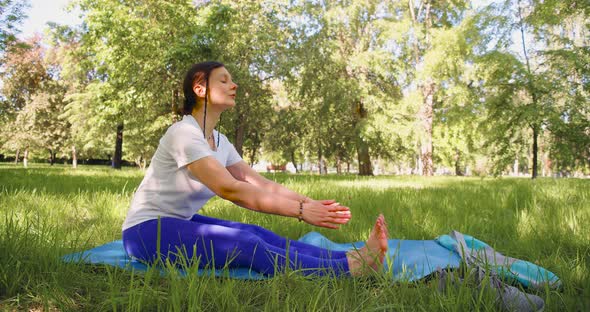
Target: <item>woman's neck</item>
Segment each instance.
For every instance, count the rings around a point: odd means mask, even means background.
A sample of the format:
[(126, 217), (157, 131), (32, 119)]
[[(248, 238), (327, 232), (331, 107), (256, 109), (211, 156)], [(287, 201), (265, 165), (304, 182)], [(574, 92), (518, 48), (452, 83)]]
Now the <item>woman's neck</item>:
[(210, 138), (212, 136), (214, 128), (215, 128), (219, 120), (221, 113), (211, 109), (208, 109), (206, 117), (206, 130), (204, 127), (204, 109), (198, 109), (200, 110), (193, 111), (192, 115), (195, 119), (199, 125), (201, 129), (204, 129), (205, 135), (206, 138)]

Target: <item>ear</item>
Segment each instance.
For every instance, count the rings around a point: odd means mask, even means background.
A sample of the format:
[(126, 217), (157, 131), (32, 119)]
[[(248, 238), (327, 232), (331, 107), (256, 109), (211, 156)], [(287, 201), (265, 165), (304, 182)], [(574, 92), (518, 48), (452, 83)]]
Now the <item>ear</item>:
[(196, 84), (193, 86), (193, 90), (197, 97), (200, 98), (205, 98), (206, 89), (204, 85), (200, 84)]

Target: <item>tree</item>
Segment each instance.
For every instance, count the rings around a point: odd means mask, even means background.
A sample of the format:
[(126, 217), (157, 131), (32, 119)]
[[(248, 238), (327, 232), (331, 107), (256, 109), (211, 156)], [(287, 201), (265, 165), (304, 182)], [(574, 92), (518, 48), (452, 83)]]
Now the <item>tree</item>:
[(26, 107), (32, 101), (43, 85), (49, 78), (44, 61), (44, 50), (39, 36), (35, 36), (16, 45), (3, 55), (2, 90), (3, 99), (0, 104), (0, 116), (2, 123), (1, 129), (3, 136), (0, 142), (5, 150), (16, 151), (16, 161), (18, 162), (21, 149), (28, 153), (28, 149), (37, 141), (32, 132), (33, 128), (31, 117), (35, 110)]
[(275, 80), (271, 82), (271, 90), (275, 96), (273, 102), (275, 103), (274, 114), (269, 115), (272, 132), (266, 135), (262, 144), (262, 148), (265, 152), (267, 159), (278, 159), (280, 163), (292, 162), (297, 172), (297, 166), (302, 160), (304, 153), (303, 142), (303, 138), (306, 121), (304, 119), (300, 107), (295, 106), (289, 99), (287, 90), (280, 80)]
[(293, 39), (292, 68), (288, 75), (288, 84), (294, 97), (298, 97), (309, 118), (308, 136), (307, 140), (309, 149), (317, 151), (318, 167), (322, 167), (324, 157), (335, 159), (338, 168), (341, 160), (350, 161), (349, 152), (356, 150), (360, 175), (372, 175), (370, 145), (378, 140), (373, 140), (377, 135), (369, 136), (369, 129), (376, 130), (381, 128), (371, 126), (375, 120), (373, 115), (382, 110), (387, 110), (400, 95), (397, 83), (392, 73), (393, 63), (389, 54), (383, 52), (383, 47), (386, 43), (381, 35), (384, 25), (384, 7), (377, 1), (342, 2), (337, 0), (318, 3), (304, 3), (297, 7), (299, 19), (307, 22), (300, 24), (294, 32), (299, 35)]
[(279, 64), (284, 57), (289, 28), (283, 27), (285, 22), (280, 19), (285, 13), (285, 2), (221, 1), (213, 1), (198, 8), (204, 17), (203, 30), (208, 36), (208, 48), (211, 57), (225, 63), (238, 85), (237, 104), (235, 108), (225, 113), (220, 124), (221, 129), (228, 134), (233, 134), (233, 143), (240, 155), (247, 151), (251, 160), (256, 159), (256, 153), (261, 146), (267, 133), (272, 130), (270, 123), (271, 116), (273, 112), (271, 103), (272, 95), (270, 91), (272, 80), (278, 76)]
[(24, 10), (30, 6), (27, 0), (0, 0), (0, 53), (4, 52), (14, 43), (18, 42), (16, 36), (19, 32), (18, 26), (26, 17)]
[[(204, 36), (199, 36), (200, 27), (193, 8), (185, 1), (157, 2), (142, 1), (138, 2), (81, 0), (77, 3), (85, 14), (85, 28), (81, 38), (78, 53), (86, 56), (91, 63), (93, 78), (78, 92), (70, 95), (71, 102), (68, 109), (72, 112), (87, 111), (95, 123), (91, 132), (103, 133), (107, 131), (115, 135), (112, 139), (115, 144), (115, 151), (112, 155), (114, 168), (120, 168), (123, 146), (129, 147), (130, 159), (150, 158), (149, 152), (144, 149), (147, 140), (154, 147), (165, 126), (173, 122), (181, 104), (180, 91), (180, 78), (192, 60), (202, 57), (200, 41)], [(124, 139), (128, 144), (123, 145), (123, 132), (129, 130)], [(153, 126), (155, 120), (159, 120), (157, 130)], [(70, 118), (76, 119), (75, 114), (70, 114)], [(89, 139), (85, 145), (93, 145)]]
[[(485, 145), (485, 137), (495, 137), (497, 129), (492, 127), (486, 136), (482, 130), (486, 129), (485, 115), (488, 111), (484, 101), (486, 77), (479, 69), (495, 68), (488, 61), (487, 54), (497, 48), (489, 43), (493, 43), (496, 34), (488, 30), (490, 14), (486, 9), (478, 11), (470, 9), (465, 12), (459, 23), (451, 28), (443, 28), (432, 31), (431, 47), (429, 51), (424, 54), (424, 67), (422, 71), (435, 82), (438, 87), (434, 96), (433, 121), (433, 146), (437, 151), (434, 159), (454, 169), (455, 175), (463, 175), (469, 166), (474, 167), (476, 159), (483, 157), (486, 152), (481, 150)], [(473, 125), (484, 125), (477, 128)], [(491, 91), (490, 96), (495, 96)]]
[(549, 1), (531, 1), (532, 10), (525, 20), (530, 27), (535, 40), (543, 42), (545, 47), (539, 52), (543, 58), (546, 69), (547, 80), (551, 87), (551, 91), (548, 96), (556, 112), (548, 120), (546, 129), (550, 132), (552, 141), (550, 156), (556, 169), (564, 171), (572, 171), (580, 169), (590, 173), (590, 115), (589, 104), (590, 70), (588, 66), (590, 59), (590, 40), (588, 34), (590, 30), (590, 4), (571, 0), (563, 1), (547, 0)]
[(21, 44), (19, 48), (13, 48), (6, 56), (3, 91), (8, 99), (4, 105), (5, 117), (8, 122), (5, 125), (5, 133), (10, 133), (4, 147), (19, 150), (24, 149), (27, 156), (30, 148), (49, 151), (49, 161), (52, 166), (55, 161), (57, 153), (61, 151), (69, 137), (69, 124), (64, 119), (59, 117), (64, 109), (66, 88), (60, 79), (57, 61), (53, 56), (53, 47), (44, 48), (39, 36), (35, 36), (29, 40)]
[[(89, 116), (85, 110), (75, 116), (71, 116), (70, 103), (70, 95), (75, 94), (86, 87), (92, 78), (92, 71), (89, 67), (87, 57), (80, 55), (78, 48), (80, 44), (80, 31), (72, 27), (59, 25), (54, 23), (49, 23), (49, 29), (46, 33), (49, 47), (47, 58), (51, 74), (62, 93), (61, 101), (56, 120), (67, 126), (67, 135), (63, 136), (62, 144), (71, 148), (71, 160), (73, 169), (77, 167), (77, 162), (80, 152), (83, 153), (89, 149), (80, 149), (85, 141), (80, 139), (80, 135), (88, 128), (87, 121), (93, 116)], [(99, 135), (93, 138), (93, 140), (99, 140), (103, 137)]]
[[(559, 104), (572, 99), (571, 103), (581, 103), (589, 101), (581, 96), (579, 84), (571, 84), (563, 74), (563, 70), (575, 72), (578, 67), (571, 69), (559, 68), (558, 62), (553, 62), (544, 51), (544, 47), (539, 44), (534, 45), (527, 37), (536, 36), (537, 42), (543, 42), (539, 39), (546, 37), (547, 23), (537, 18), (533, 24), (530, 16), (535, 10), (535, 2), (526, 3), (522, 1), (506, 1), (502, 7), (495, 9), (494, 20), (500, 21), (501, 28), (518, 31), (519, 37), (518, 44), (523, 54), (520, 56), (509, 49), (510, 41), (504, 42), (502, 46), (485, 56), (486, 61), (481, 64), (481, 77), (484, 77), (488, 110), (488, 123), (493, 124), (497, 134), (488, 136), (489, 143), (501, 147), (498, 151), (504, 156), (497, 163), (497, 172), (501, 171), (509, 162), (508, 157), (513, 157), (518, 164), (518, 152), (526, 152), (530, 155), (531, 175), (533, 179), (537, 177), (540, 151), (539, 138), (545, 137), (542, 132), (562, 129), (560, 123), (568, 118), (567, 105)], [(530, 144), (530, 147), (514, 148), (522, 144)], [(569, 137), (564, 132), (561, 137)], [(575, 127), (566, 126), (565, 128), (574, 129)], [(572, 98), (570, 94), (579, 94)], [(565, 78), (565, 83), (559, 81)], [(556, 84), (562, 87), (556, 89)], [(573, 100), (576, 96), (579, 100)], [(578, 119), (583, 122), (583, 118)]]
[(57, 153), (63, 150), (69, 137), (69, 123), (65, 120), (59, 117), (65, 106), (64, 98), (65, 90), (58, 81), (48, 81), (27, 106), (27, 110), (32, 114), (28, 117), (32, 122), (32, 129), (31, 133), (35, 138), (37, 147), (44, 149), (49, 151), (49, 161), (52, 166), (55, 162)]
[[(77, 2), (85, 13), (86, 28), (80, 41), (80, 53), (88, 56), (93, 65), (95, 77), (82, 91), (71, 95), (70, 111), (81, 111), (83, 107), (88, 107), (104, 126), (116, 130), (116, 161), (121, 154), (119, 146), (128, 151), (129, 158), (140, 162), (150, 158), (155, 146), (164, 129), (178, 118), (179, 109), (182, 105), (182, 89), (181, 82), (187, 69), (195, 62), (214, 59), (224, 62), (240, 86), (237, 101), (244, 103), (222, 118), (220, 125), (225, 133), (234, 133), (234, 144), (239, 153), (243, 153), (243, 145), (249, 145), (254, 152), (260, 147), (261, 134), (269, 129), (265, 124), (270, 106), (270, 94), (262, 82), (272, 73), (268, 55), (273, 52), (277, 37), (272, 34), (273, 17), (276, 13), (274, 5), (249, 2), (212, 1), (192, 6), (189, 2), (180, 0), (165, 2), (138, 1), (134, 2), (109, 0), (101, 2), (82, 0)], [(125, 131), (125, 144), (120, 143)], [(256, 29), (266, 29), (262, 33)]]
[(404, 74), (406, 78), (404, 87), (417, 95), (421, 100), (417, 113), (417, 143), (420, 155), (419, 160), (422, 170), (422, 174), (428, 176), (432, 175), (434, 171), (433, 154), (433, 123), (436, 118), (435, 113), (436, 96), (440, 89), (446, 85), (444, 81), (436, 80), (436, 67), (431, 64), (443, 61), (445, 56), (436, 46), (446, 48), (444, 44), (432, 44), (443, 39), (436, 36), (447, 36), (455, 30), (454, 26), (460, 23), (468, 6), (466, 1), (412, 1), (393, 4), (391, 9), (395, 27), (401, 34), (393, 36), (399, 46), (398, 53), (404, 64), (406, 64)]

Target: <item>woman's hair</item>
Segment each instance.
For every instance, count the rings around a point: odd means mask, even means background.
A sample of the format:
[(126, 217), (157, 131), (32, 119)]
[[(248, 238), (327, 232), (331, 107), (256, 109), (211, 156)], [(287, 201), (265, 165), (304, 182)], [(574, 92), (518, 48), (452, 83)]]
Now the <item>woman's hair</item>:
[(193, 109), (197, 102), (197, 97), (193, 90), (193, 86), (197, 83), (204, 83), (206, 88), (205, 97), (205, 110), (207, 109), (206, 105), (208, 96), (208, 85), (210, 73), (217, 68), (224, 67), (223, 63), (212, 61), (208, 61), (206, 62), (198, 63), (193, 65), (187, 73), (184, 80), (183, 85), (183, 90), (185, 99), (184, 103), (183, 114), (186, 115), (190, 115)]
[[(204, 107), (203, 130), (203, 135), (206, 140), (206, 125), (207, 109), (209, 77), (211, 72), (216, 68), (225, 67), (223, 63), (212, 61), (211, 61), (194, 64), (186, 74), (183, 84), (183, 90), (185, 98), (183, 113), (184, 115), (188, 115), (192, 114), (192, 111), (197, 102), (197, 97), (194, 91), (193, 86), (197, 83), (205, 83), (205, 96)], [(220, 134), (218, 130), (217, 143), (217, 147), (219, 147)]]

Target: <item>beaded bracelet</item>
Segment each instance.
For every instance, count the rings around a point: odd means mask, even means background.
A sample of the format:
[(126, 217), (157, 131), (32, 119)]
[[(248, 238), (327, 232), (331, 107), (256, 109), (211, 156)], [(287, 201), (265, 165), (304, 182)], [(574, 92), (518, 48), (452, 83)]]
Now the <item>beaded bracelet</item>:
[(299, 203), (299, 213), (298, 218), (299, 222), (300, 222), (304, 221), (303, 216), (303, 206), (304, 200), (300, 200)]

